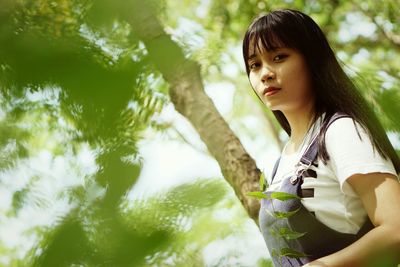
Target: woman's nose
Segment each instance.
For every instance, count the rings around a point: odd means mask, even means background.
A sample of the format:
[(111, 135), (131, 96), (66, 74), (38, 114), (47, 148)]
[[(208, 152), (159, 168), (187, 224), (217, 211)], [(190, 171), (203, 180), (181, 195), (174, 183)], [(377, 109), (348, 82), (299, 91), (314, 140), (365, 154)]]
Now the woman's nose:
[(262, 70), (261, 76), (261, 80), (263, 83), (267, 81), (269, 81), (275, 79), (276, 76), (274, 71), (271, 69), (267, 67), (264, 67)]

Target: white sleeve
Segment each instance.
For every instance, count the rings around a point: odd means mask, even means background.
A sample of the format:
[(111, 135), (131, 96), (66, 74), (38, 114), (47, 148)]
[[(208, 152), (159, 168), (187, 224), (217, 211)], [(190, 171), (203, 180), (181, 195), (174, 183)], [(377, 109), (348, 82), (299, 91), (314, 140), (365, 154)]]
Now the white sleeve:
[(357, 127), (356, 128), (352, 119), (347, 117), (338, 119), (331, 124), (326, 133), (326, 148), (330, 158), (328, 165), (330, 165), (339, 182), (342, 192), (347, 195), (356, 196), (350, 185), (345, 181), (354, 174), (365, 174), (374, 172), (387, 173), (393, 174), (397, 176), (394, 166), (390, 159), (384, 159), (372, 145), (370, 138), (360, 124), (356, 123)]

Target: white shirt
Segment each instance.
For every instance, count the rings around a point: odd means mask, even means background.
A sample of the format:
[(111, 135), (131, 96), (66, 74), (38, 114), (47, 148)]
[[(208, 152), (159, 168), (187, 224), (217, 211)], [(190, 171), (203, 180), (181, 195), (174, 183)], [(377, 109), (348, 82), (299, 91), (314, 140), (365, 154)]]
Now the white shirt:
[[(317, 172), (317, 178), (305, 177), (301, 189), (314, 188), (314, 197), (303, 198), (302, 203), (308, 210), (315, 213), (316, 218), (326, 225), (335, 230), (344, 233), (357, 233), (365, 221), (367, 214), (364, 208), (361, 200), (346, 181), (352, 174), (364, 174), (374, 172), (389, 173), (397, 176), (395, 169), (391, 161), (380, 156), (377, 150), (373, 148), (371, 141), (369, 137), (361, 126), (356, 122), (357, 128), (361, 138), (359, 137), (352, 119), (347, 117), (338, 119), (331, 124), (326, 133), (325, 139), (327, 152), (330, 158), (326, 165), (318, 158), (318, 167), (312, 166), (309, 168)], [(286, 149), (283, 149), (278, 169), (274, 179), (268, 190), (279, 191), (282, 180), (287, 177), (294, 175), (295, 165), (299, 162), (300, 158), (311, 139), (315, 135), (315, 131), (305, 138), (304, 144), (308, 144), (295, 153), (288, 155), (284, 153)], [(315, 124), (317, 130), (319, 129), (321, 120), (317, 120)]]

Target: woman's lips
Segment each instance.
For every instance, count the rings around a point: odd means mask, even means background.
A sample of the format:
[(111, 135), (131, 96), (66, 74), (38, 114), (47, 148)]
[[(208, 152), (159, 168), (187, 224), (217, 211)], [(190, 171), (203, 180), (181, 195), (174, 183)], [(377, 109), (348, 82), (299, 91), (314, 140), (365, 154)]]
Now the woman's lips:
[(267, 96), (271, 96), (277, 93), (280, 89), (281, 88), (272, 87), (268, 87), (264, 89), (263, 94), (263, 95)]

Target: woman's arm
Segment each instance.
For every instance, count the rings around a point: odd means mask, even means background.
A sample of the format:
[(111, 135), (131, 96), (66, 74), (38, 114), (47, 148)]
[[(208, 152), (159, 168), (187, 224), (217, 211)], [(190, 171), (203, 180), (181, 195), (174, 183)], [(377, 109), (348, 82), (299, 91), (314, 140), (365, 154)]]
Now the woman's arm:
[(336, 266), (368, 266), (368, 263), (376, 262), (372, 266), (379, 266), (376, 261), (384, 260), (393, 262), (393, 267), (398, 265), (394, 263), (400, 263), (400, 183), (394, 175), (383, 173), (371, 173), (367, 174), (359, 174), (353, 175), (347, 180), (354, 190), (360, 197), (371, 221), (376, 227), (351, 245), (337, 252), (314, 261), (303, 266), (327, 266), (331, 267)]

